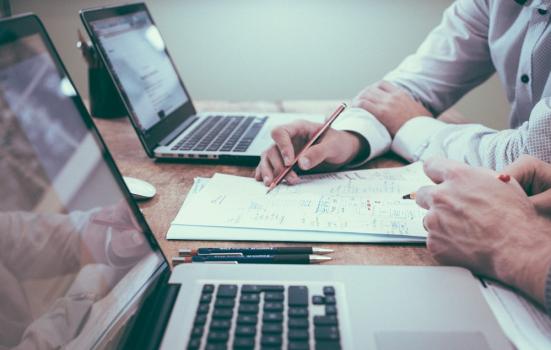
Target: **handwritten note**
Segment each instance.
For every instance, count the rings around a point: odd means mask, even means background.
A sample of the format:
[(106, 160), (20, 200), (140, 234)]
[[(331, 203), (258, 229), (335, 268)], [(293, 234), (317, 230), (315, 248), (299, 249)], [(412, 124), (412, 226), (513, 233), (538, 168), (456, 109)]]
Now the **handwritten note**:
[(415, 164), (400, 168), (367, 170), (304, 176), (299, 185), (291, 186), (281, 185), (267, 195), (264, 185), (251, 178), (217, 174), (205, 184), (203, 179), (200, 191), (195, 188), (175, 219), (172, 225), (208, 226), (213, 227), (249, 228), (272, 230), (394, 235), (418, 237), (425, 237), (426, 233), (422, 226), (423, 209), (419, 208), (414, 201), (401, 199), (402, 195), (416, 190), (423, 185), (431, 184), (430, 180), (424, 176), (420, 164)]

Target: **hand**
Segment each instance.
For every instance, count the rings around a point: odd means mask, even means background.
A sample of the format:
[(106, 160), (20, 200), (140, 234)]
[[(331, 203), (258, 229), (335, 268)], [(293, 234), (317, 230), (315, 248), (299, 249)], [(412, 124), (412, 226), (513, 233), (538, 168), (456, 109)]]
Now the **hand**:
[[(290, 165), (298, 152), (300, 152), (313, 135), (321, 128), (323, 124), (306, 121), (299, 121), (281, 126), (272, 131), (272, 138), (276, 143), (263, 153), (259, 164), (255, 172), (255, 178), (268, 186), (276, 176), (282, 172), (286, 166)], [(299, 168), (303, 170), (329, 170), (338, 168), (348, 163), (357, 157), (362, 149), (368, 151), (367, 145), (362, 144), (363, 138), (351, 132), (339, 131), (329, 128), (319, 142), (310, 147), (298, 161)], [(295, 184), (299, 182), (299, 178), (295, 171), (290, 171), (285, 180), (290, 184)]]
[(551, 165), (532, 156), (524, 155), (516, 161), (503, 169), (503, 173), (508, 174), (515, 178), (524, 189), (532, 203), (540, 214), (551, 215)]
[(514, 178), (508, 184), (498, 180), (495, 172), (485, 169), (473, 168), (463, 164), (444, 159), (437, 158), (426, 161), (424, 165), (425, 173), (438, 185), (423, 187), (417, 192), (416, 202), (422, 207), (429, 210), (423, 222), (428, 232), (427, 247), (435, 259), (444, 264), (464, 266), (479, 274), (498, 279), (521, 290), (543, 304), (546, 277), (551, 263), (551, 220), (539, 214), (531, 201)]
[(361, 108), (366, 110), (375, 116), (387, 129), (393, 138), (400, 128), (409, 120), (419, 116), (433, 116), (430, 112), (419, 103), (414, 100), (406, 91), (386, 81), (381, 81), (367, 87), (358, 94), (352, 102), (352, 106)]

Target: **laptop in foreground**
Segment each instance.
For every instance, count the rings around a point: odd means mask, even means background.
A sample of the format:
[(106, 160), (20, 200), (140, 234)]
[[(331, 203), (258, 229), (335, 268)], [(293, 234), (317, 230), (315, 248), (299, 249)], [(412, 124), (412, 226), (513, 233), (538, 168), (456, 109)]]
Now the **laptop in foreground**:
[(141, 212), (132, 199), (112, 158), (84, 106), (39, 19), (34, 14), (0, 21), (0, 175), (0, 235), (0, 348), (74, 349), (105, 348), (150, 349), (406, 349), (511, 349), (480, 291), (480, 282), (464, 269), (448, 267), (245, 265), (186, 264), (177, 266), (172, 272)]
[(323, 117), (319, 116), (278, 113), (264, 114), (241, 113), (218, 111), (198, 113), (180, 77), (149, 11), (144, 3), (85, 10), (81, 11), (81, 18), (91, 38), (111, 76), (126, 106), (133, 125), (148, 155), (155, 158), (218, 160), (222, 162), (237, 164), (253, 164), (258, 162), (261, 154), (272, 143), (270, 132), (275, 126), (302, 119), (323, 123)]

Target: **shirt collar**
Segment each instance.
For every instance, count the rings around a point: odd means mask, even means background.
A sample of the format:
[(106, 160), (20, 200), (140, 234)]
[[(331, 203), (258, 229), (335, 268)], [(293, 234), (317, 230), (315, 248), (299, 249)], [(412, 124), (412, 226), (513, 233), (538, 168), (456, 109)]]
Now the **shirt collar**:
[(547, 9), (551, 8), (551, 0), (513, 0), (516, 2), (521, 5), (532, 8), (537, 9)]

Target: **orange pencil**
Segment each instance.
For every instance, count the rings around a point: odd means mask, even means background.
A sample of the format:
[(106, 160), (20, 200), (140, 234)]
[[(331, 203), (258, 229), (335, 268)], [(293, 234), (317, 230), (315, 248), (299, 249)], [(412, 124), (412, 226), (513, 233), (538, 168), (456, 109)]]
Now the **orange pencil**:
[(267, 194), (275, 188), (285, 177), (291, 170), (301, 156), (328, 130), (331, 125), (336, 119), (347, 107), (346, 103), (341, 103), (338, 107), (326, 121), (324, 124), (308, 142), (305, 146), (300, 152), (294, 159), (291, 164), (287, 167), (273, 180), (268, 189), (266, 193)]

